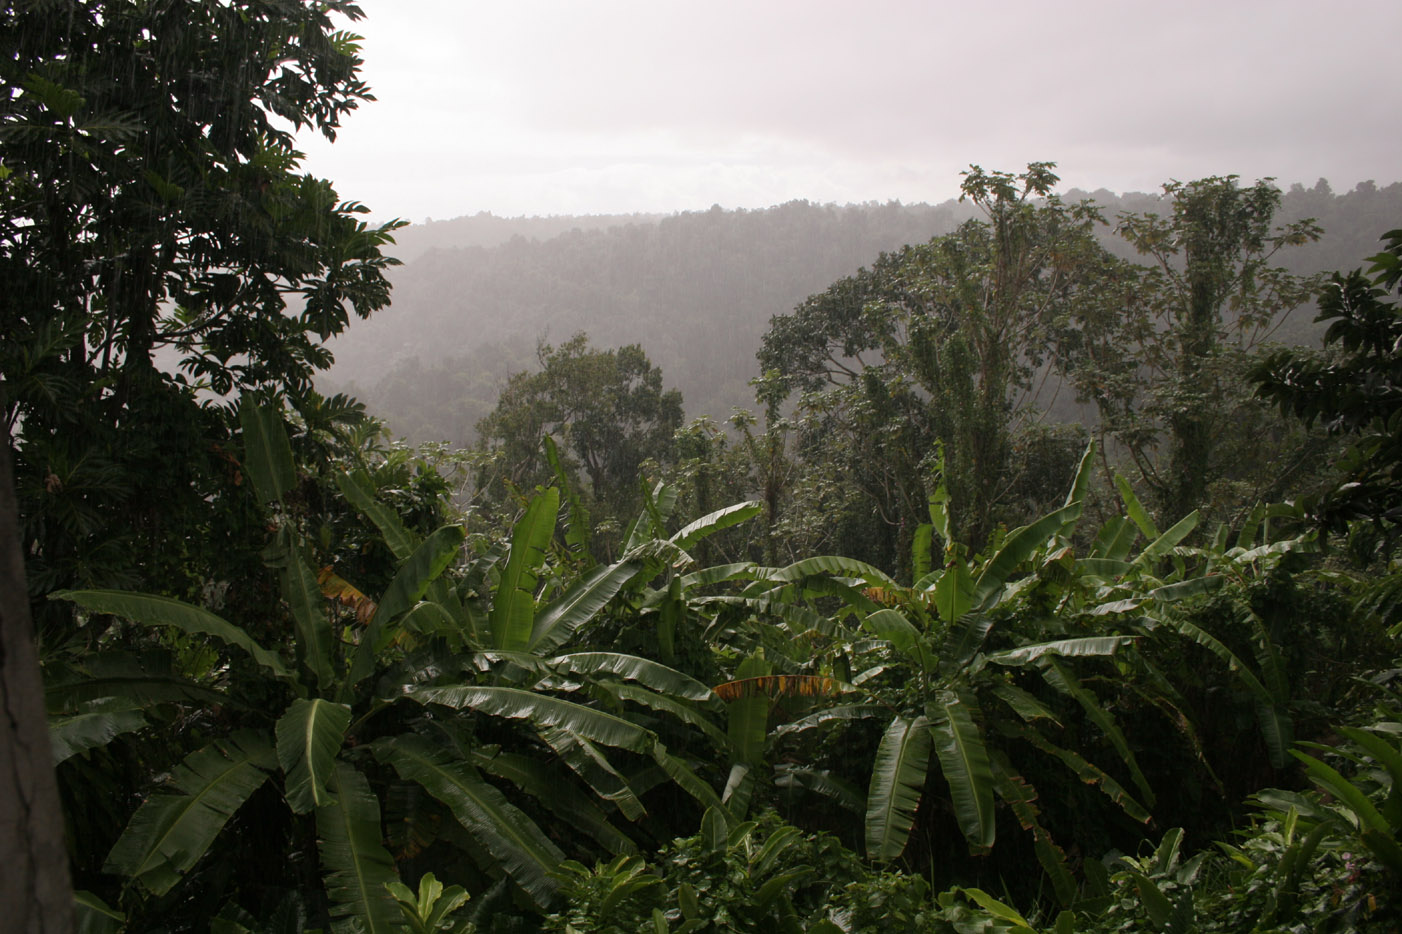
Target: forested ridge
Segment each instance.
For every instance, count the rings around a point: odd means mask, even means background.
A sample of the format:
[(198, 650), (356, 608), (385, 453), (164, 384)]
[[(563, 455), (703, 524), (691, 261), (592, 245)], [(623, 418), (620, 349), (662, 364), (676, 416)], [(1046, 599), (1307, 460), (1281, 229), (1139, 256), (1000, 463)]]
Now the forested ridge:
[[(735, 407), (753, 408), (754, 351), (772, 316), (785, 314), (809, 295), (875, 261), (879, 254), (950, 232), (977, 213), (972, 205), (952, 200), (937, 204), (826, 205), (798, 202), (753, 211), (715, 210), (662, 217), (497, 218), (481, 215), (411, 226), (398, 232), (391, 253), (405, 262), (389, 274), (394, 287), (390, 307), (330, 344), (338, 361), (322, 380), (328, 390), (351, 391), (398, 433), (414, 440), (469, 444), (509, 373), (534, 368), (537, 340), (559, 343), (582, 331), (601, 347), (638, 343), (684, 396), (687, 415), (726, 419)], [(1279, 216), (1283, 222), (1315, 217), (1325, 232), (1321, 240), (1284, 255), (1281, 262), (1294, 273), (1310, 273), (1353, 267), (1375, 251), (1377, 235), (1402, 208), (1402, 184), (1360, 184), (1347, 193), (1334, 193), (1322, 179), (1312, 186), (1286, 185)], [(1091, 197), (1111, 221), (1122, 212), (1163, 211), (1161, 195), (1069, 190), (1061, 195), (1069, 203)], [(1279, 335), (1287, 340), (1319, 340), (1307, 308)], [(1107, 225), (1097, 231), (1102, 244), (1125, 259), (1135, 251)]]
[[(1055, 163), (969, 168), (949, 205), (811, 206), (640, 218), (447, 221), (460, 245), (393, 260), (397, 233), (300, 165), (293, 129), (329, 137), (366, 102), (353, 2), (69, 5), (60, 24), (44, 4), (0, 4), (0, 413), (0, 706), (0, 918), (22, 932), (814, 932), (1397, 931), (1402, 909), (1402, 184), (1344, 193), (1221, 176), (1167, 182), (1155, 196), (1060, 191)], [(408, 443), (391, 430), (418, 408), (432, 437), (436, 402), (473, 412), (473, 443)], [(350, 394), (325, 394), (331, 345), (356, 383), (395, 402), (391, 429)], [(1280, 340), (1301, 310), (1312, 322), (1313, 345)], [(704, 409), (675, 387), (718, 374)], [(452, 297), (483, 302), (466, 328)], [(742, 410), (712, 410), (743, 382)], [(1064, 419), (1046, 392), (1076, 402)]]

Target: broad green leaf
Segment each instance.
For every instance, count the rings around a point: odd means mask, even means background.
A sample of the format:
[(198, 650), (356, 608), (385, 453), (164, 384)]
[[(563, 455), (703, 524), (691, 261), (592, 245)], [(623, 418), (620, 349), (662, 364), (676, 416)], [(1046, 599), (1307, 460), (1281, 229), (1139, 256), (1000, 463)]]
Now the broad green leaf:
[(934, 530), (941, 537), (941, 547), (948, 550), (953, 544), (950, 527), (950, 498), (945, 480), (945, 456), (942, 441), (936, 441), (936, 461), (934, 470), (935, 488), (928, 497), (928, 511)]
[(705, 568), (680, 577), (682, 591), (687, 591), (737, 579), (752, 579), (758, 567), (752, 562), (739, 562)]
[(1169, 921), (1173, 909), (1167, 897), (1153, 880), (1136, 870), (1127, 870), (1125, 875), (1134, 882), (1135, 887), (1139, 894), (1140, 900), (1156, 930), (1163, 930)]
[(1203, 576), (1198, 576), (1155, 588), (1146, 595), (1150, 598), (1165, 603), (1179, 601), (1215, 591), (1227, 582), (1227, 578), (1219, 573)]
[(379, 804), (365, 777), (347, 762), (338, 762), (330, 779), (332, 801), (316, 809), (316, 826), (319, 839), (318, 853), (323, 870), (334, 932), (362, 932), (366, 934), (399, 934), (401, 914), (387, 887), (399, 881), (393, 860), (383, 846)]
[(374, 483), (365, 471), (357, 470), (350, 473), (340, 473), (335, 475), (337, 486), (349, 502), (377, 527), (395, 558), (402, 561), (410, 557), (419, 542), (418, 537), (404, 526), (397, 513), (376, 499)]
[(577, 580), (558, 598), (539, 611), (529, 629), (529, 639), (524, 649), (541, 654), (554, 651), (600, 612), (638, 570), (638, 566), (630, 562), (621, 562), (595, 568)]
[(883, 709), (874, 705), (850, 705), (822, 709), (800, 719), (776, 727), (772, 734), (773, 738), (814, 728), (823, 724), (850, 720), (878, 718), (887, 714)]
[(188, 633), (210, 635), (227, 644), (243, 649), (257, 662), (282, 678), (290, 680), (290, 675), (279, 657), (256, 643), (244, 630), (203, 609), (169, 597), (112, 590), (85, 590), (81, 591), (59, 591), (50, 595), (50, 599), (69, 600), (90, 611), (118, 616), (145, 626), (169, 625)]
[(336, 642), (317, 577), (307, 565), (296, 548), (287, 547), (285, 557), (286, 563), (281, 575), (282, 593), (292, 613), (300, 659), (305, 666), (313, 675), (320, 693), (327, 694), (333, 689), (335, 678), (333, 663)]
[(296, 486), (296, 474), (291, 446), (280, 409), (259, 404), (247, 395), (238, 408), (245, 450), (244, 464), (260, 503), (265, 507), (282, 500), (283, 496)]
[(509, 781), (525, 793), (533, 797), (560, 820), (586, 835), (615, 855), (637, 853), (637, 847), (629, 837), (613, 826), (594, 800), (580, 790), (564, 771), (554, 764), (541, 762), (537, 756), (473, 750), (472, 763), (487, 773)]
[(1152, 568), (1155, 561), (1167, 554), (1195, 529), (1200, 520), (1200, 513), (1194, 510), (1144, 548), (1131, 564), (1134, 569), (1145, 569)]
[[(1115, 517), (1110, 519), (1102, 526), (1091, 548), (1088, 560), (1102, 559), (1109, 561), (1125, 561), (1131, 552), (1134, 542), (1139, 537), (1139, 531), (1133, 522), (1125, 517)], [(1116, 575), (1125, 573), (1117, 570)]]
[(1381, 737), (1366, 730), (1343, 726), (1335, 728), (1354, 743), (1360, 746), (1380, 765), (1387, 771), (1391, 779), (1393, 796), (1402, 796), (1402, 752)]
[(285, 794), (288, 805), (295, 813), (307, 813), (330, 802), (329, 786), (335, 762), (351, 719), (350, 706), (319, 699), (300, 698), (293, 701), (276, 725), (277, 756), (285, 776)]
[(1079, 503), (1071, 506), (1065, 506), (1028, 525), (1015, 530), (1008, 535), (998, 552), (988, 562), (978, 576), (974, 592), (974, 605), (981, 608), (987, 608), (1019, 566), (1031, 556), (1066, 525), (1068, 521), (1073, 521), (1080, 508)]
[(688, 550), (696, 543), (716, 532), (747, 521), (763, 511), (762, 503), (748, 501), (735, 504), (710, 513), (690, 523), (671, 536), (670, 541), (682, 550)]
[[(771, 700), (765, 693), (755, 692), (727, 701), (727, 729), (732, 761), (749, 766), (756, 766), (763, 758)], [(735, 672), (737, 679), (750, 679), (768, 676), (772, 670), (772, 665), (759, 653), (744, 658)]]
[(892, 609), (883, 609), (872, 613), (863, 620), (862, 627), (878, 638), (888, 641), (896, 650), (912, 659), (923, 669), (928, 669), (933, 666), (935, 660), (930, 654), (918, 629), (901, 613)]
[(49, 733), (54, 766), (74, 755), (106, 744), (118, 735), (138, 731), (147, 725), (141, 706), (130, 699), (119, 697), (105, 697), (83, 704), (78, 712), (49, 719)]
[(1132, 644), (1137, 640), (1134, 636), (1103, 636), (1099, 637), (1082, 637), (1024, 646), (1019, 648), (992, 653), (985, 656), (987, 662), (1005, 666), (1020, 666), (1045, 656), (1051, 655), (1063, 657), (1098, 656), (1114, 655), (1121, 647)]
[[(457, 556), (465, 538), (465, 531), (461, 525), (451, 524), (439, 528), (424, 540), (400, 566), (390, 584), (380, 599), (371, 625), (383, 627), (397, 616), (408, 610), (424, 597), (430, 586), (452, 563)], [(382, 632), (380, 647), (388, 642), (388, 633)]]
[(1044, 656), (1040, 661), (1043, 667), (1043, 676), (1049, 685), (1075, 699), (1111, 742), (1128, 769), (1134, 782), (1146, 804), (1151, 808), (1155, 801), (1155, 796), (1121, 730), (1112, 717), (1099, 703), (1093, 693), (1084, 687), (1074, 675), (1054, 656)]
[(679, 757), (671, 754), (661, 742), (655, 742), (650, 751), (653, 760), (665, 775), (701, 805), (707, 808), (716, 808), (724, 813), (728, 813), (726, 806), (712, 788), (701, 779), (690, 766)]
[(711, 701), (714, 695), (709, 687), (686, 674), (668, 666), (638, 656), (609, 652), (585, 652), (560, 656), (549, 661), (550, 666), (573, 673), (593, 677), (612, 675), (636, 682), (664, 694), (701, 702)]
[(435, 703), (458, 709), (470, 709), (505, 718), (530, 721), (536, 728), (565, 727), (592, 741), (647, 754), (653, 741), (652, 734), (637, 725), (608, 713), (550, 696), (516, 688), (466, 685), (424, 688), (409, 692), (404, 695), (421, 703)]
[(1032, 835), (1036, 857), (1051, 881), (1059, 903), (1063, 905), (1071, 905), (1077, 900), (1078, 886), (1068, 866), (1064, 852), (1056, 845), (1040, 820), (1040, 812), (1035, 803), (1038, 797), (1037, 791), (1021, 776), (1014, 772), (1004, 756), (996, 753), (991, 756), (994, 764), (995, 788), (1000, 798), (1006, 802), (1022, 827)]
[(849, 782), (832, 774), (827, 770), (820, 770), (787, 764), (776, 765), (774, 785), (779, 788), (801, 788), (829, 799), (834, 803), (855, 815), (862, 815), (866, 808), (866, 799), (861, 789)]
[(551, 487), (535, 497), (513, 529), (511, 550), (493, 599), (490, 625), (494, 648), (522, 652), (530, 647), (535, 608), (537, 574), (544, 561), (555, 527), (559, 503), (559, 490)]
[(929, 721), (921, 715), (912, 720), (896, 717), (890, 723), (881, 740), (876, 755), (867, 798), (866, 821), (866, 845), (868, 857), (880, 861), (895, 860), (904, 851), (924, 787), (931, 746)]
[(1152, 541), (1160, 536), (1157, 527), (1149, 516), (1127, 480), (1117, 473), (1115, 477), (1115, 483), (1125, 505), (1128, 516), (1132, 521), (1146, 540)]
[(272, 747), (259, 735), (246, 731), (196, 750), (171, 771), (171, 783), (176, 793), (156, 793), (147, 798), (132, 818), (107, 857), (104, 870), (139, 880), (152, 894), (163, 895), (176, 885), (206, 852), (230, 817), (267, 778), (267, 772), (277, 765)]
[(863, 582), (865, 586), (899, 590), (900, 586), (885, 573), (871, 565), (855, 559), (837, 556), (815, 556), (798, 561), (781, 569), (771, 569), (759, 579), (775, 582), (793, 582), (817, 575), (855, 578)]
[(413, 607), (455, 558), (465, 537), (462, 526), (449, 525), (440, 528), (423, 541), (401, 565), (379, 603), (374, 615), (353, 654), (348, 674), (342, 686), (340, 700), (347, 700), (353, 687), (373, 671), (376, 659), (382, 654), (396, 631), (396, 618)]
[(934, 592), (935, 606), (940, 619), (947, 624), (951, 624), (960, 619), (972, 606), (974, 597), (975, 584), (967, 566), (960, 560), (955, 560), (948, 567), (935, 585)]
[(1207, 649), (1225, 663), (1254, 697), (1259, 721), (1273, 767), (1281, 768), (1285, 765), (1290, 736), (1293, 732), (1292, 720), (1284, 706), (1239, 657), (1212, 635), (1196, 625), (1172, 614), (1166, 614), (1157, 620), (1161, 626), (1177, 632)]
[(578, 776), (598, 797), (613, 803), (628, 821), (638, 821), (647, 815), (646, 809), (629, 783), (608, 760), (605, 754), (586, 738), (567, 728), (554, 727), (539, 730), (540, 736), (566, 766)]
[[(1089, 487), (1097, 446), (1095, 439), (1090, 439), (1080, 461), (1070, 489), (1063, 505), (1068, 506), (1084, 503)], [(1072, 530), (1070, 526), (1062, 528), (1062, 536), (1069, 538)], [(1081, 514), (1078, 510), (1071, 522), (1079, 520)]]
[(598, 687), (621, 701), (630, 701), (639, 705), (670, 716), (701, 731), (721, 750), (729, 747), (728, 735), (692, 704), (648, 689), (637, 685), (617, 682), (605, 682)]
[(448, 751), (438, 748), (425, 737), (411, 734), (377, 741), (374, 745), (375, 756), (382, 762), (393, 766), (402, 779), (416, 782), (447, 807), (458, 821), (475, 837), (540, 910), (546, 910), (558, 889), (558, 883), (551, 875), (563, 859), (563, 855), (530, 818), (508, 802), (501, 792), (481, 779), (470, 765), (454, 758)]
[(977, 888), (961, 888), (960, 891), (993, 916), (1030, 932), (1035, 932), (1028, 921), (1014, 909)]
[(1030, 693), (1010, 683), (995, 683), (991, 689), (992, 693), (1001, 699), (1025, 721), (1029, 722), (1039, 719), (1048, 719), (1055, 723), (1061, 723), (1054, 713)]
[(89, 891), (79, 890), (74, 892), (74, 905), (77, 934), (120, 934), (126, 922), (126, 914), (112, 908), (97, 895)]
[(917, 526), (912, 539), (911, 566), (911, 573), (912, 579), (919, 581), (931, 573), (932, 565), (932, 543), (934, 527), (931, 523), (923, 523)]
[(1089, 557), (1077, 560), (1076, 566), (1079, 573), (1083, 575), (1098, 578), (1105, 581), (1113, 581), (1125, 575), (1131, 569), (1131, 565), (1128, 561), (1106, 558)]
[(565, 543), (576, 557), (590, 566), (594, 563), (590, 548), (590, 531), (593, 526), (589, 513), (559, 456), (557, 445), (552, 437), (547, 434), (541, 440), (546, 459), (555, 477), (557, 484), (564, 494), (568, 507), (568, 517), (564, 534)]
[(956, 818), (971, 848), (982, 851), (992, 847), (995, 838), (994, 797), (992, 768), (981, 731), (974, 721), (968, 704), (961, 698), (950, 697), (938, 703), (936, 709), (942, 714), (929, 722), (929, 729), (942, 772), (950, 788)]
[(1137, 801), (1108, 773), (1088, 761), (1078, 753), (1053, 743), (1034, 728), (1015, 724), (1006, 724), (1002, 733), (1022, 739), (1039, 750), (1059, 760), (1083, 782), (1096, 787), (1133, 819), (1146, 824), (1152, 819), (1148, 810)]

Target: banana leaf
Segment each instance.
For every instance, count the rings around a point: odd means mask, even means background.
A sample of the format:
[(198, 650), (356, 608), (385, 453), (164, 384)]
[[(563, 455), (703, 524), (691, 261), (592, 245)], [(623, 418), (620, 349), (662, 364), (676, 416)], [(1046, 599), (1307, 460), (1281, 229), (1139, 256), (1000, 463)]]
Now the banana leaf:
[(608, 760), (604, 753), (586, 738), (568, 728), (554, 727), (540, 730), (540, 736), (566, 765), (599, 797), (614, 804), (627, 820), (636, 821), (646, 816), (647, 812), (637, 794), (627, 781)]
[(271, 746), (263, 737), (250, 731), (242, 731), (227, 739), (212, 743), (191, 754), (172, 770), (171, 782), (176, 792), (152, 794), (137, 810), (107, 857), (104, 870), (136, 879), (151, 892), (161, 896), (174, 887), (203, 856), (232, 815), (265, 780), (277, 763)]
[(318, 848), (332, 920), (332, 931), (338, 934), (400, 934), (401, 913), (386, 886), (400, 882), (393, 860), (383, 846), (379, 804), (364, 776), (348, 763), (338, 762), (329, 781), (333, 799), (316, 809)]
[(472, 763), (484, 772), (509, 781), (525, 793), (533, 797), (560, 820), (586, 835), (615, 855), (637, 853), (637, 847), (629, 837), (611, 824), (607, 816), (590, 797), (579, 789), (564, 770), (554, 765), (541, 762), (538, 757), (477, 749), (472, 751)]
[(243, 464), (250, 478), (259, 502), (265, 507), (281, 501), (284, 495), (296, 486), (296, 474), (291, 446), (280, 409), (258, 404), (250, 397), (244, 397), (239, 407), (239, 419), (243, 435), (244, 451)]
[(908, 720), (898, 716), (890, 723), (879, 744), (868, 791), (865, 821), (865, 835), (868, 858), (880, 861), (895, 860), (904, 851), (925, 784), (932, 739), (927, 718), (921, 716)]
[(396, 512), (375, 499), (375, 488), (373, 482), (365, 471), (357, 470), (350, 473), (340, 473), (335, 476), (336, 485), (349, 502), (376, 526), (395, 558), (402, 561), (408, 558), (419, 544), (419, 537), (405, 527)]
[(297, 813), (307, 813), (330, 802), (329, 786), (337, 756), (342, 746), (352, 715), (349, 706), (320, 699), (299, 698), (293, 701), (276, 725), (276, 746), (278, 759), (285, 776), (285, 797), (290, 808)]
[(566, 642), (575, 632), (594, 618), (638, 571), (638, 565), (627, 561), (597, 567), (575, 581), (562, 595), (539, 611), (528, 628), (528, 641), (521, 648), (540, 654), (554, 651)]
[(145, 626), (168, 625), (191, 634), (212, 636), (227, 644), (243, 649), (258, 663), (283, 679), (291, 680), (290, 674), (279, 657), (256, 643), (244, 630), (201, 608), (168, 597), (115, 590), (70, 590), (51, 593), (50, 599), (69, 600), (90, 611), (118, 616)]
[(547, 910), (558, 889), (558, 883), (552, 875), (563, 860), (563, 855), (531, 819), (507, 801), (500, 791), (480, 778), (473, 767), (437, 747), (424, 737), (410, 734), (376, 741), (372, 749), (380, 762), (393, 766), (403, 780), (416, 782), (447, 807), (458, 821), (478, 841), (539, 910)]
[(318, 689), (325, 694), (333, 689), (335, 677), (333, 666), (336, 639), (323, 603), (323, 593), (318, 578), (307, 565), (295, 547), (285, 548), (285, 565), (280, 576), (283, 595), (291, 610), (297, 639), (298, 654), (303, 664), (314, 676)]
[(763, 506), (759, 502), (748, 501), (735, 504), (710, 513), (690, 523), (671, 536), (670, 541), (678, 547), (684, 550), (690, 549), (695, 543), (716, 532), (747, 521), (762, 512)]
[(493, 599), (490, 624), (493, 647), (506, 650), (521, 651), (530, 648), (535, 609), (537, 574), (544, 561), (555, 527), (559, 504), (559, 490), (551, 487), (535, 497), (513, 529), (511, 548)]
[(119, 735), (137, 731), (148, 725), (140, 705), (133, 700), (117, 697), (104, 697), (84, 704), (78, 712), (49, 719), (49, 732), (53, 755), (53, 764), (57, 765), (74, 755), (106, 744)]
[(517, 688), (468, 685), (424, 688), (408, 692), (405, 696), (421, 703), (434, 703), (458, 709), (472, 709), (495, 716), (528, 721), (538, 729), (565, 727), (592, 741), (645, 754), (649, 751), (654, 738), (647, 730), (617, 716), (554, 697)]
[(932, 707), (929, 728), (941, 770), (950, 788), (955, 817), (972, 850), (985, 851), (992, 847), (995, 838), (994, 795), (992, 767), (980, 728), (972, 716), (969, 704), (961, 697), (947, 697)]
[(1064, 527), (1079, 516), (1080, 503), (1064, 506), (1028, 525), (1015, 530), (1009, 534), (996, 554), (986, 563), (975, 584), (973, 599), (974, 606), (987, 609), (1018, 567)]

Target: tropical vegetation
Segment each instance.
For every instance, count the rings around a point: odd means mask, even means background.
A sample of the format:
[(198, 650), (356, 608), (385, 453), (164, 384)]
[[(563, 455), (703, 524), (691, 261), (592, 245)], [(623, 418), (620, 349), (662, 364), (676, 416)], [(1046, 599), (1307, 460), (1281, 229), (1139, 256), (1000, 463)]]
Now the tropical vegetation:
[[(4, 6), (0, 266), (15, 284), (0, 311), (0, 400), (5, 417), (2, 545), (28, 590), (3, 593), (5, 703), (30, 671), (53, 758), (32, 775), (56, 790), (73, 911), (81, 931), (372, 932), (1388, 931), (1402, 920), (1402, 575), (1399, 558), (1402, 230), (1387, 232), (1369, 268), (1323, 278), (1287, 272), (1276, 258), (1318, 237), (1314, 221), (1279, 219), (1281, 191), (1228, 176), (1166, 185), (1160, 211), (1108, 215), (1094, 202), (1057, 196), (1054, 164), (965, 173), (966, 218), (953, 230), (886, 255), (774, 318), (757, 349), (756, 412), (683, 424), (682, 399), (638, 344), (596, 349), (584, 335), (537, 347), (538, 369), (510, 377), (469, 449), (395, 442), (358, 401), (314, 389), (329, 338), (387, 303), (394, 223), (371, 228), (324, 182), (302, 174), (287, 124), (327, 133), (370, 93), (359, 78), (358, 40), (329, 19), (361, 15), (355, 4), (252, 0), (176, 12), (150, 3), (74, 4), (62, 29), (36, 3)], [(1318, 350), (1267, 341), (1285, 313), (1316, 301), (1325, 332)], [(1052, 423), (1038, 391), (1054, 384), (1077, 396), (1086, 419)], [(30, 859), (38, 849), (7, 837), (0, 852)], [(7, 758), (32, 748), (5, 732)], [(37, 657), (10, 652), (14, 632)]]

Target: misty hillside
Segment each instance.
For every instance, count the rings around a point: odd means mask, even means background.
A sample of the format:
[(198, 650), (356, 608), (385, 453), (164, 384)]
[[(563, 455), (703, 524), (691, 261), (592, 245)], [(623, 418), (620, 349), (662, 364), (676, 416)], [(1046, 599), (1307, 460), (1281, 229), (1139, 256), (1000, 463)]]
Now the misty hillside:
[[(757, 374), (755, 352), (771, 318), (891, 250), (948, 232), (976, 211), (971, 205), (950, 201), (937, 205), (872, 204), (839, 206), (794, 202), (762, 210), (709, 210), (662, 217), (631, 215), (505, 219), (488, 214), (411, 226), (399, 232), (392, 305), (331, 343), (338, 362), (321, 382), (323, 389), (353, 392), (398, 433), (415, 441), (442, 440), (466, 445), (509, 373), (534, 367), (537, 342), (557, 344), (584, 330), (598, 348), (638, 342), (685, 398), (687, 415), (726, 418), (734, 407), (753, 407), (748, 381)], [(1349, 268), (1377, 250), (1378, 236), (1402, 215), (1402, 182), (1381, 188), (1366, 182), (1339, 196), (1322, 180), (1312, 188), (1294, 185), (1284, 195), (1279, 222), (1314, 216), (1326, 227), (1325, 240), (1282, 254), (1282, 263), (1298, 273)], [(1092, 197), (1112, 220), (1118, 212), (1156, 210), (1161, 203), (1155, 194), (1116, 194), (1103, 190), (1066, 192), (1066, 201)], [(1308, 336), (1311, 313), (1302, 309), (1288, 333)], [(1133, 256), (1107, 229), (1106, 243), (1117, 255)]]

